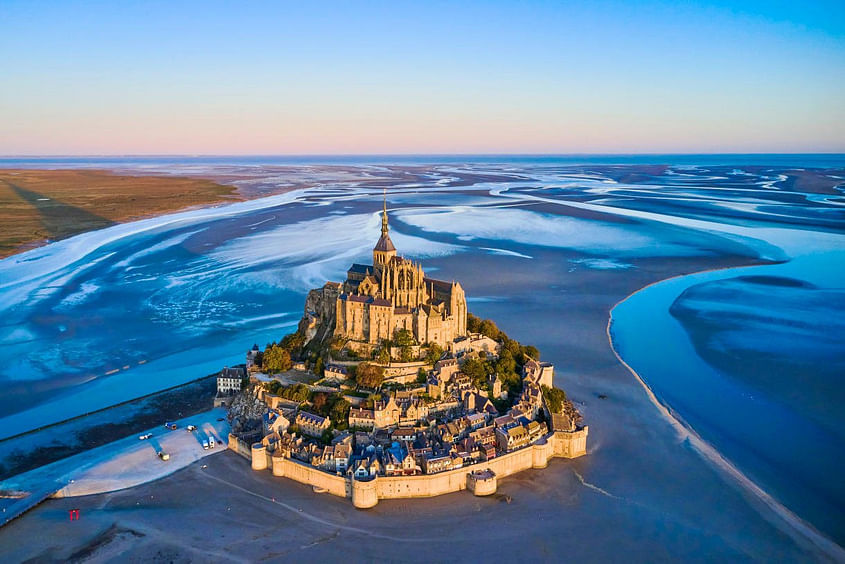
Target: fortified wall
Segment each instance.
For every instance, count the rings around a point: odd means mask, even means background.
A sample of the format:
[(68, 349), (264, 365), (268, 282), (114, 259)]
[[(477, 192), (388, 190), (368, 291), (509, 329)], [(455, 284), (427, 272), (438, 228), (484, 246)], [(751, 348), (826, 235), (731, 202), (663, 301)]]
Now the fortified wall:
[(268, 453), (263, 443), (248, 444), (233, 435), (229, 436), (229, 448), (251, 461), (253, 471), (271, 470), (274, 476), (285, 477), (313, 487), (314, 491), (349, 498), (355, 507), (363, 509), (375, 506), (380, 499), (392, 499), (430, 497), (468, 489), (477, 496), (490, 495), (496, 492), (498, 479), (532, 468), (545, 468), (553, 457), (575, 458), (586, 454), (586, 439), (589, 431), (587, 426), (572, 432), (558, 431), (549, 434), (527, 447), (499, 456), (488, 461), (449, 471), (433, 474), (389, 477), (381, 476), (366, 480), (358, 480), (351, 477), (334, 475), (299, 461)]

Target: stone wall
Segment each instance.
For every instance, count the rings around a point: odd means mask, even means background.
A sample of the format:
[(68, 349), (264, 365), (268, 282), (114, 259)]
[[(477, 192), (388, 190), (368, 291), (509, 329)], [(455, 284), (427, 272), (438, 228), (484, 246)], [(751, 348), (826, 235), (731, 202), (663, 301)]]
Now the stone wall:
[[(489, 495), (495, 492), (497, 479), (532, 468), (544, 468), (553, 457), (574, 458), (586, 454), (586, 438), (588, 434), (588, 426), (573, 432), (554, 432), (528, 447), (499, 456), (489, 461), (442, 473), (427, 475), (392, 477), (379, 477), (366, 481), (359, 481), (343, 476), (334, 475), (298, 461), (278, 456), (270, 456), (261, 444), (249, 445), (233, 436), (229, 436), (229, 448), (250, 459), (254, 470), (271, 469), (274, 475), (310, 485), (317, 491), (351, 499), (357, 508), (369, 508), (377, 504), (379, 499), (393, 499), (423, 497), (430, 497), (469, 489), (477, 495)], [(478, 480), (469, 475), (476, 470), (490, 470), (495, 475), (478, 486)]]
[(301, 462), (280, 456), (270, 456), (273, 476), (285, 477), (301, 483), (310, 485), (317, 491), (325, 492), (341, 497), (351, 497), (351, 480), (343, 476), (334, 475)]

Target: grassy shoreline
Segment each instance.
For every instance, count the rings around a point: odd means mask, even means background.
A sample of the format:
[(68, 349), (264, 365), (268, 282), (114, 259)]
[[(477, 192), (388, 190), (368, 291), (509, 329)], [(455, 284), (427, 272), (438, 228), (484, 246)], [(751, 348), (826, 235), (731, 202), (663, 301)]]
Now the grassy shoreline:
[(147, 217), (183, 210), (188, 208), (244, 199), (235, 186), (222, 184), (206, 178), (174, 176), (121, 174), (105, 170), (56, 170), (0, 169), (0, 259), (77, 234)]

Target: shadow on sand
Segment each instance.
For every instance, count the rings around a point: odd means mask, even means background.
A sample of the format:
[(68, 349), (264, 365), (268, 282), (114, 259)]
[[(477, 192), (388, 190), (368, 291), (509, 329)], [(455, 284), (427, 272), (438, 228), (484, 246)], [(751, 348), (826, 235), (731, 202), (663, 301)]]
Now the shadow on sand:
[(78, 207), (73, 206), (26, 189), (11, 183), (7, 183), (11, 189), (23, 200), (30, 204), (39, 212), (41, 222), (50, 239), (62, 239), (86, 231), (107, 227), (117, 223)]

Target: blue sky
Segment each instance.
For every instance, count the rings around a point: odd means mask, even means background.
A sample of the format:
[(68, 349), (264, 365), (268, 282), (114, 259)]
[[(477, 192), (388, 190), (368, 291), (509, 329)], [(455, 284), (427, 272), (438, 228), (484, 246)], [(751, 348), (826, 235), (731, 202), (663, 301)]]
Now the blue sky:
[(236, 3), (208, 2), (0, 2), (0, 154), (184, 154), (700, 152), (845, 152), (845, 2), (509, 2), (459, 3), (418, 2)]

